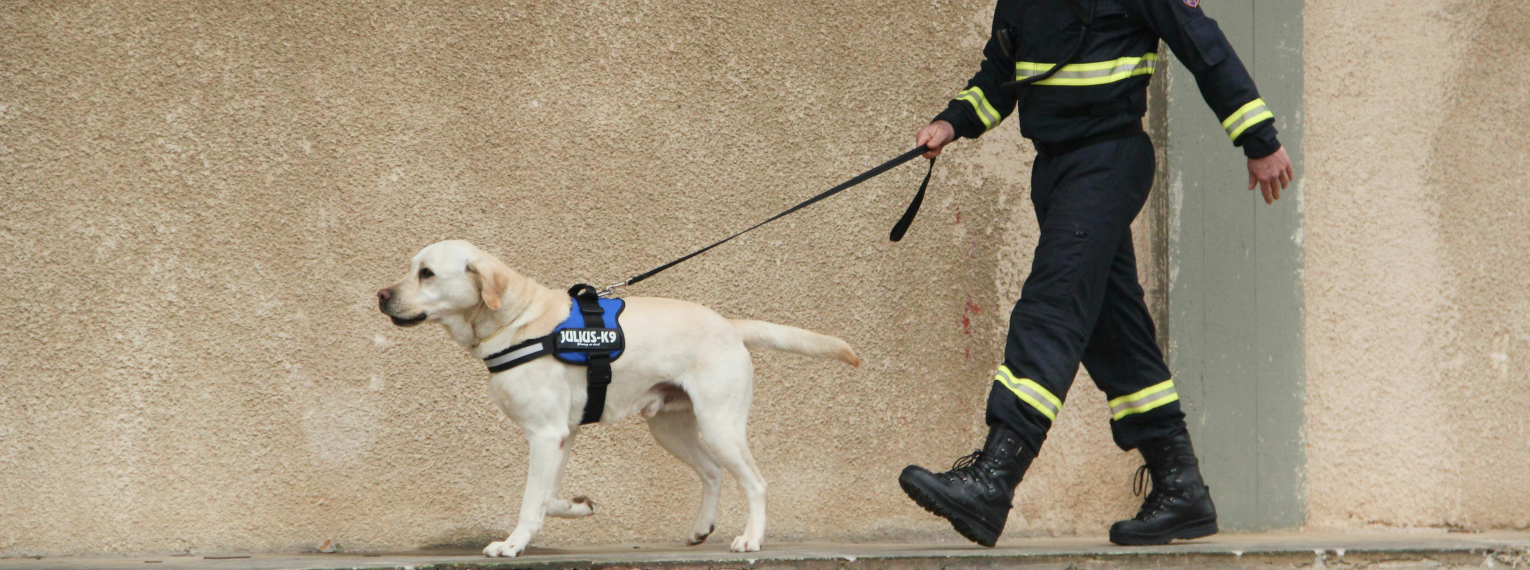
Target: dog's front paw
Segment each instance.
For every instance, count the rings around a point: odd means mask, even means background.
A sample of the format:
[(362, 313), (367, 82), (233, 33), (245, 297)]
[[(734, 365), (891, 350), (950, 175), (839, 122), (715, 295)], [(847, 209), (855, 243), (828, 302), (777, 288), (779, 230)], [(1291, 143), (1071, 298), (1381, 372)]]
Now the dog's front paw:
[(730, 549), (733, 552), (756, 552), (760, 550), (761, 544), (761, 539), (752, 539), (746, 536), (738, 536), (734, 540)]
[(503, 541), (497, 542), (493, 542), (484, 549), (483, 554), (487, 557), (516, 557), (524, 550), (525, 544), (518, 545)]
[(590, 516), (597, 512), (595, 502), (587, 497), (582, 495), (571, 498), (569, 511), (572, 517), (577, 517)]
[(577, 496), (570, 500), (558, 499), (549, 504), (546, 512), (548, 516), (564, 518), (578, 518), (594, 515), (597, 511), (595, 503), (586, 496)]

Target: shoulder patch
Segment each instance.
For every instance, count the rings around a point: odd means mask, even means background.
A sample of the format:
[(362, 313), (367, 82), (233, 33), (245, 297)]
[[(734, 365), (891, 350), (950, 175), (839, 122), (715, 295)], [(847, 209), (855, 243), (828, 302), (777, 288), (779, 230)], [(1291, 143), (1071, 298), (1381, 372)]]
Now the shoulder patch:
[(1186, 5), (1192, 8), (1198, 8), (1202, 0), (1182, 0)]

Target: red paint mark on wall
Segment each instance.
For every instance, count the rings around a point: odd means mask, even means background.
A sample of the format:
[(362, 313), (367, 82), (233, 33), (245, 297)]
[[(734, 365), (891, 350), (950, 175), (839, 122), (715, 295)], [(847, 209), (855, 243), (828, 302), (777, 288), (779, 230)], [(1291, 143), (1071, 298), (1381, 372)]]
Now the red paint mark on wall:
[(971, 336), (971, 317), (981, 312), (980, 306), (974, 303), (970, 298), (966, 300), (961, 319), (963, 333), (968, 336)]
[(959, 205), (956, 209), (955, 218), (956, 223), (960, 224), (962, 221), (962, 215)]

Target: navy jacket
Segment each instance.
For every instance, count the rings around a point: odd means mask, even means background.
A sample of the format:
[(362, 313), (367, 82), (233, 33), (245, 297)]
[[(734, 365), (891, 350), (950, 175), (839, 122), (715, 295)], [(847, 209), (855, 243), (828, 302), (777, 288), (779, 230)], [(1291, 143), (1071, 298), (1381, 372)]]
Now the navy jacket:
[[(1265, 157), (1279, 149), (1273, 114), (1260, 98), (1254, 82), (1214, 20), (1204, 15), (1197, 0), (1098, 0), (1094, 21), (1078, 59), (1045, 81), (1016, 90), (1000, 88), (1001, 83), (1041, 74), (1067, 57), (1077, 43), (1082, 22), (1063, 0), (998, 0), (992, 29), (1012, 29), (1013, 60), (1004, 54), (998, 41), (991, 36), (984, 50), (985, 60), (966, 88), (934, 119), (950, 121), (960, 137), (975, 138), (997, 125), (1018, 107), (1022, 136), (1044, 143), (1065, 143), (1129, 127), (1146, 113), (1146, 87), (1158, 66), (1160, 38), (1195, 77), (1203, 97), (1222, 123), (1233, 144), (1242, 147), (1249, 158)], [(1085, 9), (1092, 0), (1080, 0)]]

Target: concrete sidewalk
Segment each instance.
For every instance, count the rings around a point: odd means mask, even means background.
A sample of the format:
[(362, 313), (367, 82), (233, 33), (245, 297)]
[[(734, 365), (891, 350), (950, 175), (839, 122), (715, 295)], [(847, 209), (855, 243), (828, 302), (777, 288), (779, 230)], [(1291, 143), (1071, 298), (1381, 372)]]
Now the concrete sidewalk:
[(112, 568), (213, 568), (231, 570), (336, 569), (347, 568), (424, 570), (435, 569), (487, 569), (642, 568), (685, 569), (720, 568), (837, 570), (1011, 568), (1034, 570), (1108, 570), (1116, 568), (1375, 568), (1389, 570), (1438, 569), (1443, 567), (1530, 568), (1530, 532), (1451, 533), (1436, 531), (1357, 534), (1228, 534), (1161, 547), (1120, 547), (1111, 545), (1102, 537), (1019, 539), (1002, 541), (998, 548), (988, 549), (965, 544), (813, 543), (767, 543), (765, 551), (743, 555), (727, 552), (725, 543), (691, 548), (666, 544), (536, 548), (517, 559), (487, 559), (474, 552), (423, 551), (402, 553), (278, 554), (241, 554), (100, 558), (0, 559), (0, 569), (96, 570)]

